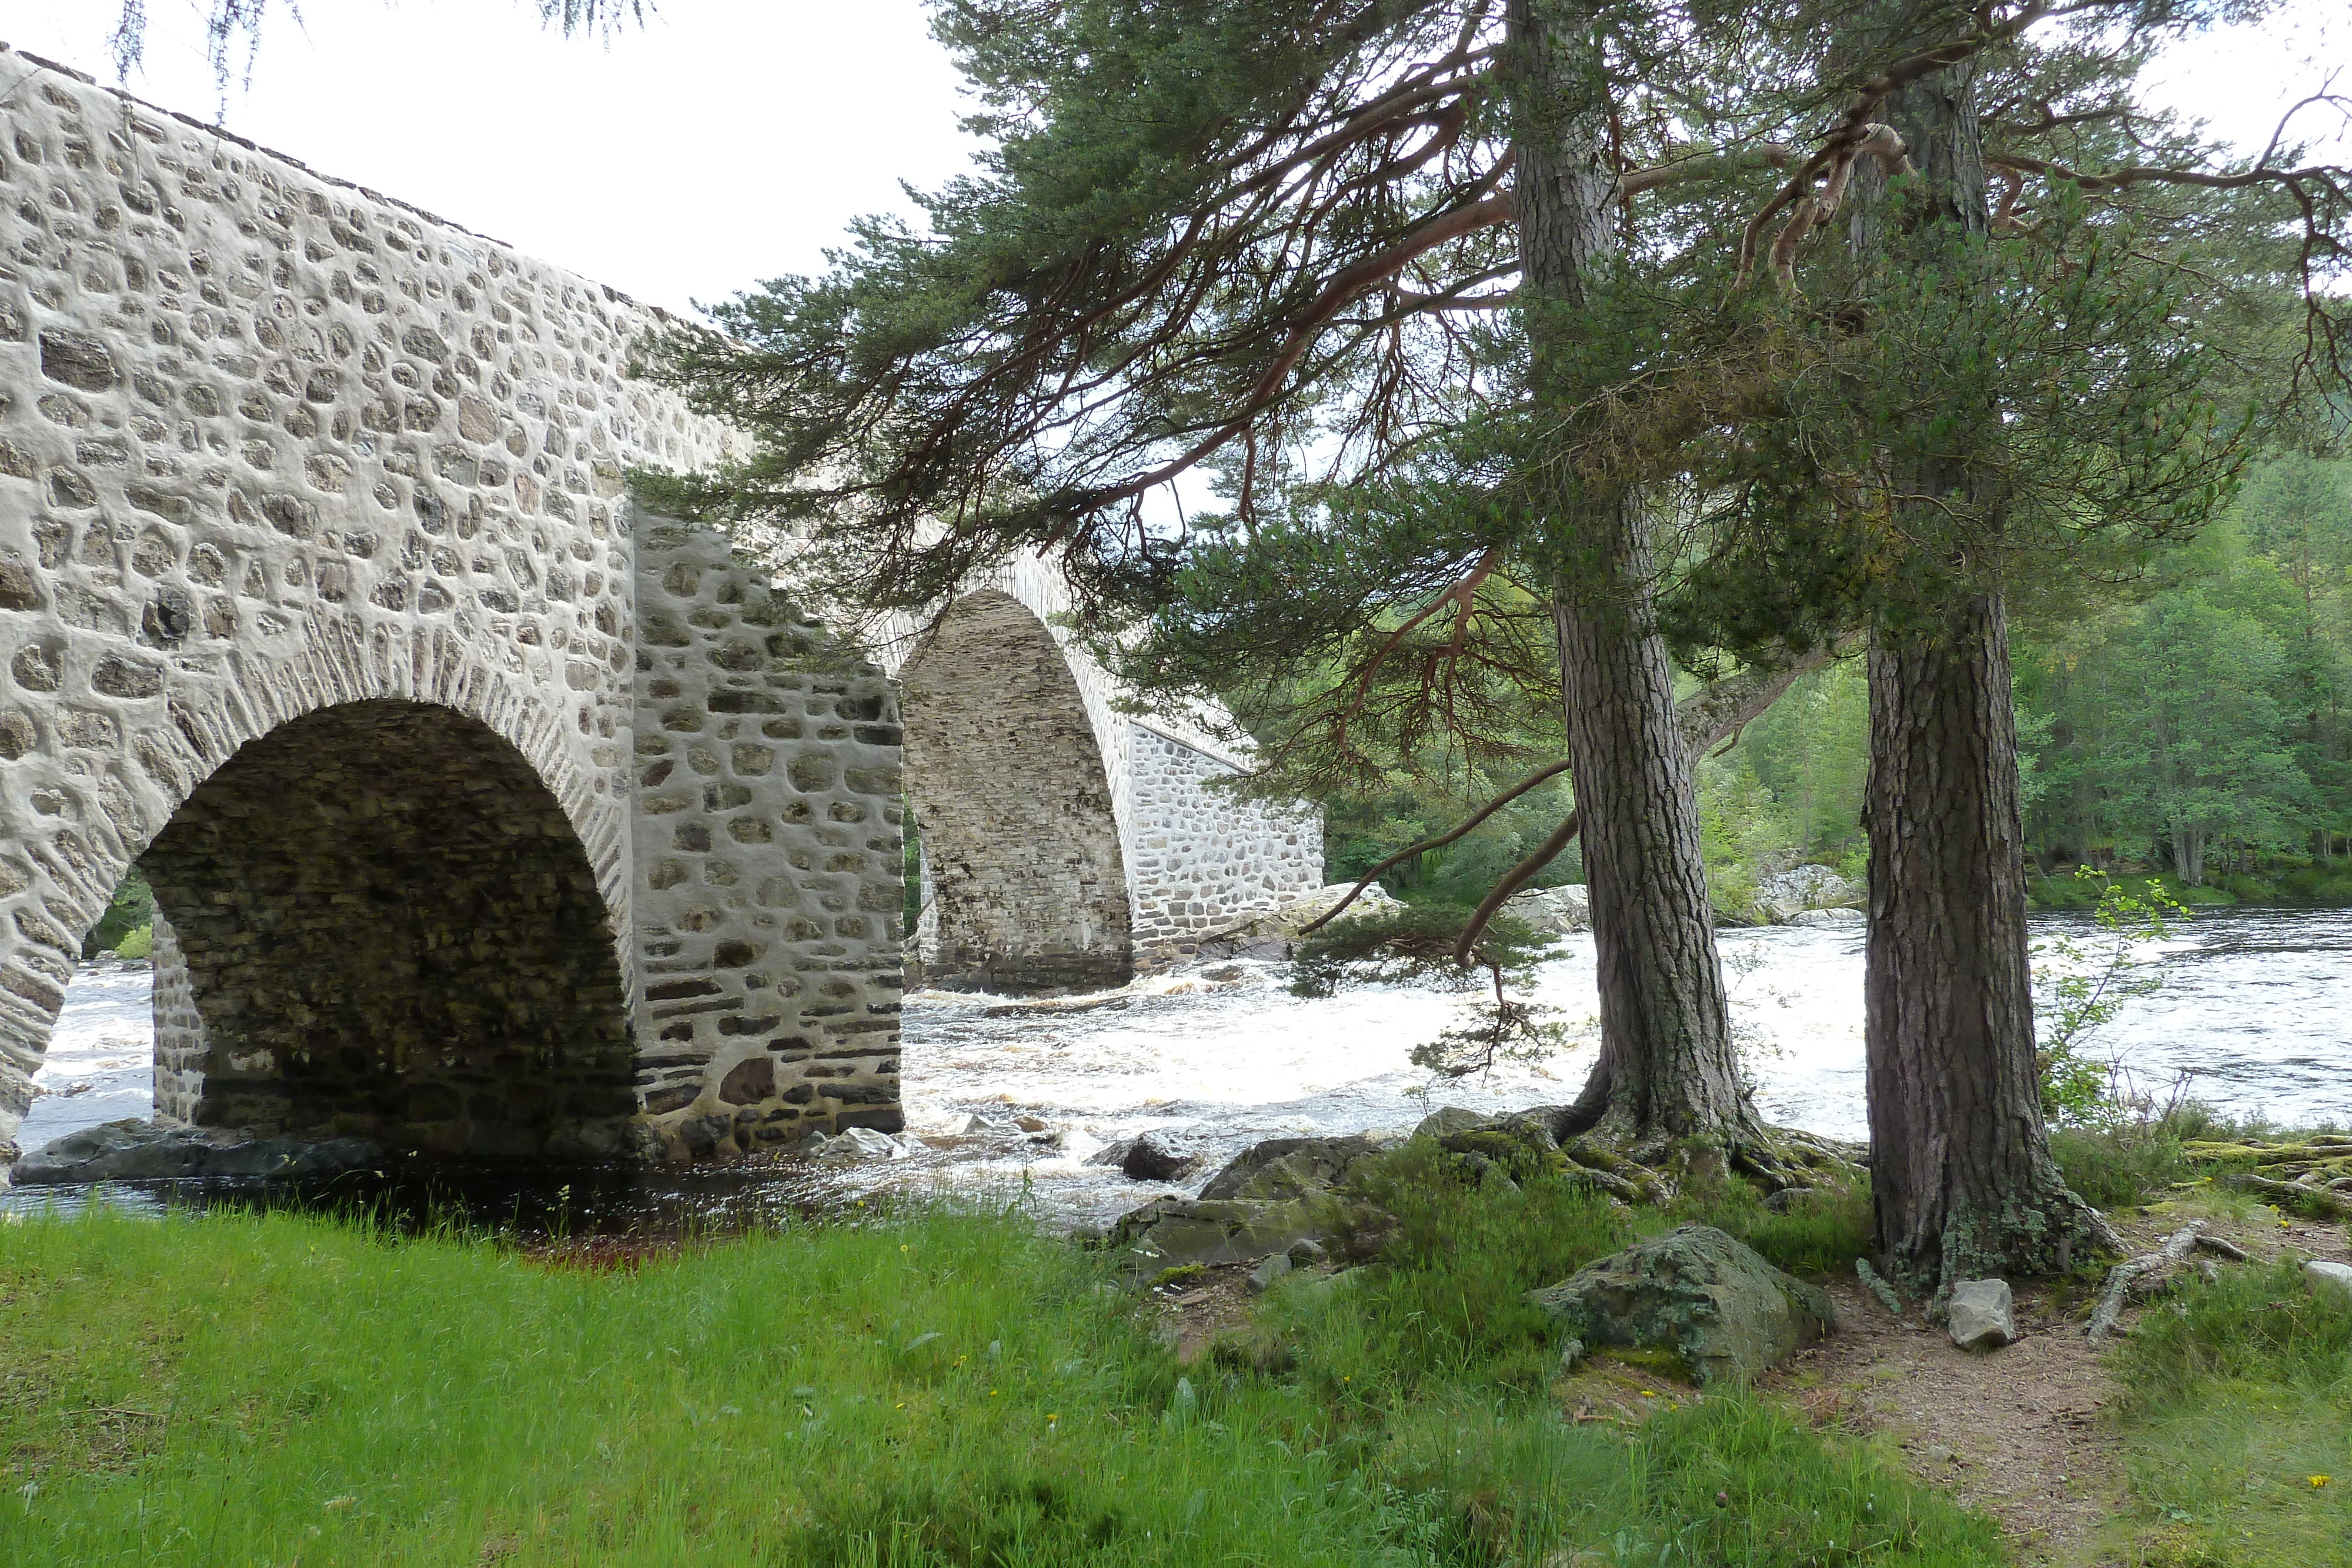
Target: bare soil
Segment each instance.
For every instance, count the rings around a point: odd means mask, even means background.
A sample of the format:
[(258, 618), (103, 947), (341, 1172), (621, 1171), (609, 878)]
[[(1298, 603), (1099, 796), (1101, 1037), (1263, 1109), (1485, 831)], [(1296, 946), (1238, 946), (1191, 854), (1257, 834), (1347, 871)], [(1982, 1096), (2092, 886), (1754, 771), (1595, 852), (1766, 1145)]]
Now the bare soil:
[[(2022, 1563), (2077, 1565), (2119, 1563), (2099, 1539), (2126, 1505), (2120, 1437), (2105, 1414), (2120, 1391), (2102, 1364), (2103, 1348), (2082, 1333), (2096, 1291), (2064, 1283), (2025, 1282), (2013, 1290), (2020, 1341), (1996, 1353), (1963, 1352), (1916, 1310), (1898, 1321), (1852, 1279), (1824, 1281), (1837, 1304), (1840, 1329), (1832, 1339), (1798, 1355), (1765, 1385), (1792, 1399), (1816, 1425), (1877, 1436), (1896, 1449), (1915, 1477), (1986, 1511), (2000, 1522)], [(2305, 1256), (2342, 1258), (2347, 1244), (2342, 1226), (2193, 1214), (2161, 1205), (2156, 1210), (2111, 1217), (2135, 1251), (2150, 1250), (2191, 1218), (2205, 1218), (2204, 1229), (2268, 1260), (2289, 1248)], [(2122, 1319), (2126, 1332), (2144, 1309), (2133, 1307)]]

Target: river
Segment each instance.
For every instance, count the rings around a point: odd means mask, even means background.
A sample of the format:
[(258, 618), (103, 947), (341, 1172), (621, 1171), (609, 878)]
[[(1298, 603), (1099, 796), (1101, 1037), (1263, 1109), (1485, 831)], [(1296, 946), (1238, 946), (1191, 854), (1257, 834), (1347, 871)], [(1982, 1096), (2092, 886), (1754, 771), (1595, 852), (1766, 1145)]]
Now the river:
[[(1311, 1000), (1288, 995), (1283, 966), (1240, 960), (1139, 983), (1092, 1009), (1039, 1009), (999, 998), (919, 991), (907, 1002), (904, 1086), (910, 1136), (905, 1159), (753, 1178), (677, 1183), (649, 1198), (641, 1181), (632, 1199), (671, 1215), (723, 1191), (730, 1203), (763, 1192), (803, 1207), (816, 1193), (949, 1190), (1024, 1192), (1057, 1218), (1099, 1223), (1160, 1189), (1085, 1161), (1108, 1140), (1160, 1128), (1196, 1146), (1208, 1170), (1238, 1148), (1268, 1136), (1407, 1128), (1441, 1103), (1496, 1111), (1571, 1099), (1594, 1053), (1592, 940), (1580, 936), (1544, 968), (1538, 994), (1570, 1025), (1569, 1047), (1543, 1062), (1505, 1064), (1486, 1076), (1436, 1081), (1407, 1061), (1412, 1046), (1438, 1033), (1463, 1003), (1431, 988), (1376, 988)], [(2159, 1098), (2188, 1072), (2189, 1092), (2226, 1112), (2291, 1124), (2352, 1121), (2352, 910), (2233, 910), (2201, 915), (2148, 954), (2170, 963), (2165, 988), (2126, 1007), (2093, 1048)], [(1859, 926), (1725, 930), (1721, 942), (1744, 1051), (1768, 1120), (1846, 1138), (1864, 1135)], [(85, 967), (72, 987), (20, 1141), (28, 1150), (73, 1129), (150, 1111), (149, 973), (109, 963)], [(2079, 916), (2036, 917), (2036, 940), (2088, 932)], [(1045, 1127), (1024, 1134), (1013, 1123), (1024, 1115)]]

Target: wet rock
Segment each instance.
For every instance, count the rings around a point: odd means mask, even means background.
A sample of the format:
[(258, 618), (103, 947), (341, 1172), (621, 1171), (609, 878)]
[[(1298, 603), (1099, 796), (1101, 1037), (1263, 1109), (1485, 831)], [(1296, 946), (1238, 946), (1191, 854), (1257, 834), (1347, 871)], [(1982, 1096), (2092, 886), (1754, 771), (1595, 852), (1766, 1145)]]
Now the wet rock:
[(2352, 1307), (2352, 1265), (2334, 1261), (2315, 1260), (2305, 1263), (2304, 1274), (2306, 1286), (2313, 1295), (2323, 1300), (2332, 1300), (2342, 1306)]
[(16, 1162), (8, 1173), (16, 1186), (67, 1185), (108, 1180), (178, 1179), (279, 1179), (314, 1177), (376, 1165), (388, 1158), (385, 1151), (369, 1141), (353, 1138), (310, 1140), (122, 1120), (71, 1133)]
[(1160, 1133), (1147, 1133), (1129, 1142), (1118, 1166), (1131, 1179), (1156, 1182), (1176, 1181), (1191, 1174), (1201, 1163), (1200, 1155), (1171, 1136)]
[(1702, 1381), (1749, 1378), (1827, 1334), (1834, 1326), (1833, 1308), (1825, 1293), (1784, 1273), (1738, 1240), (1712, 1227), (1685, 1226), (1596, 1262), (1559, 1285), (1529, 1292), (1528, 1299), (1551, 1319), (1561, 1339), (1579, 1339), (1587, 1346), (1664, 1351), (1680, 1359)]
[(1860, 927), (1866, 925), (1867, 917), (1861, 909), (1837, 908), (1797, 911), (1781, 923), (1794, 926), (1822, 928), (1839, 927)]
[(910, 1151), (896, 1137), (870, 1129), (854, 1127), (828, 1140), (815, 1153), (819, 1158), (842, 1163), (854, 1163), (877, 1159), (893, 1160), (907, 1157)]
[(1514, 895), (1501, 905), (1499, 913), (1518, 918), (1542, 931), (1559, 934), (1579, 933), (1591, 929), (1590, 904), (1586, 887), (1580, 883), (1549, 888), (1531, 889)]
[(2002, 1280), (1958, 1281), (1952, 1287), (1948, 1307), (1948, 1326), (1952, 1341), (1963, 1350), (1988, 1351), (2001, 1348), (2017, 1340), (2011, 1287)]

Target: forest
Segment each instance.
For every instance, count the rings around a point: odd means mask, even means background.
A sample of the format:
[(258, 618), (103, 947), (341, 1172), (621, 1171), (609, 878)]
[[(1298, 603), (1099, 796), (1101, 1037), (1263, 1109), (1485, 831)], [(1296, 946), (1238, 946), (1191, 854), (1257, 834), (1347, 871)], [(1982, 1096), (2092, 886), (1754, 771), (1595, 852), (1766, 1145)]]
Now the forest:
[[(2229, 511), (2202, 535), (2107, 581), (2084, 577), (2020, 610), (2011, 631), (2030, 896), (2042, 907), (2076, 907), (2089, 897), (2072, 867), (2156, 879), (2186, 904), (2352, 904), (2352, 463), (2288, 454), (2254, 465)], [(1750, 919), (1756, 878), (1793, 863), (1825, 863), (1858, 879), (1867, 858), (1861, 814), (1868, 757), (1867, 693), (1858, 658), (1804, 674), (1775, 705), (1696, 768), (1710, 892), (1727, 921)], [(1417, 856), (1382, 877), (1390, 891), (1412, 902), (1475, 904), (1498, 873), (1536, 848), (1565, 809), (1565, 788), (1533, 791), (1446, 848)], [(1462, 803), (1401, 780), (1397, 789), (1338, 794), (1325, 801), (1331, 873), (1351, 878), (1459, 816)], [(1572, 848), (1537, 878), (1537, 886), (1580, 881), (1582, 865)]]

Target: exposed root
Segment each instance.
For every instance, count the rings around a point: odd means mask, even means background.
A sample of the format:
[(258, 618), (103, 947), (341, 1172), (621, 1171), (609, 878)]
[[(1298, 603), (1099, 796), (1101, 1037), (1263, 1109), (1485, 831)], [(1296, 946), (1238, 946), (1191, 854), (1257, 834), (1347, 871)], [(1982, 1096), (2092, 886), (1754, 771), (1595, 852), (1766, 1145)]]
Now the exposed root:
[(1495, 1152), (1473, 1148), (1482, 1138), (1528, 1136), (1540, 1147), (1552, 1168), (1583, 1181), (1628, 1207), (1664, 1205), (1686, 1187), (1705, 1188), (1744, 1178), (1769, 1197), (1848, 1188), (1864, 1176), (1864, 1151), (1858, 1146), (1790, 1129), (1768, 1128), (1759, 1139), (1727, 1147), (1721, 1140), (1644, 1135), (1611, 1118), (1584, 1131), (1559, 1135), (1568, 1120), (1567, 1108), (1544, 1108), (1501, 1118), (1489, 1128), (1457, 1134), (1446, 1141), (1465, 1152)]
[(2142, 1255), (2117, 1264), (2110, 1270), (2102, 1297), (2085, 1328), (2085, 1335), (2095, 1343), (2119, 1330), (2119, 1317), (2129, 1297), (2136, 1294), (2144, 1298), (2166, 1287), (2171, 1270), (2186, 1258), (2200, 1239), (2201, 1221), (2192, 1223), (2171, 1235), (2156, 1252)]

